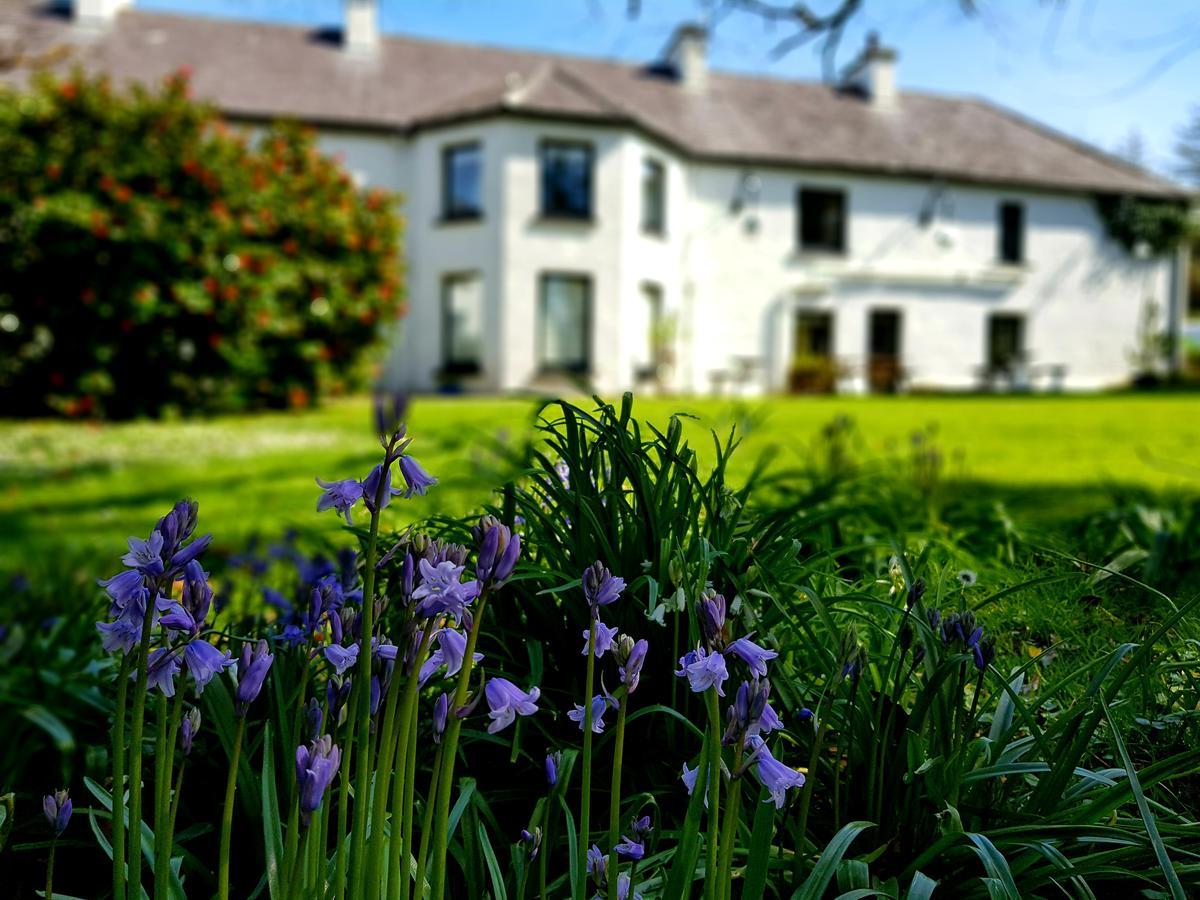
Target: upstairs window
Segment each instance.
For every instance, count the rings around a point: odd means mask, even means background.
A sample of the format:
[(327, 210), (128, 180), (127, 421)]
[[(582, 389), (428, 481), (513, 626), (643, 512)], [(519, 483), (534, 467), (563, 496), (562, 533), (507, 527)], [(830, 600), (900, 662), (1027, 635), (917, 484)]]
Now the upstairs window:
[(592, 180), (593, 150), (590, 144), (556, 141), (547, 141), (541, 145), (541, 211), (543, 216), (558, 218), (590, 219), (592, 215)]
[(642, 172), (642, 231), (648, 235), (662, 236), (665, 232), (665, 170), (662, 163), (646, 157), (643, 161)]
[(1000, 204), (998, 211), (999, 226), (998, 245), (998, 257), (1001, 263), (1019, 264), (1024, 261), (1024, 207), (1018, 202), (1005, 202)]
[(482, 215), (482, 150), (478, 142), (447, 147), (442, 152), (443, 218), (450, 220), (477, 218)]
[(473, 374), (480, 372), (482, 367), (483, 325), (483, 287), (480, 275), (473, 273), (447, 275), (442, 282), (442, 305), (443, 371), (448, 373)]
[(813, 188), (801, 188), (798, 193), (799, 245), (801, 250), (844, 254), (846, 246), (846, 198), (845, 191)]

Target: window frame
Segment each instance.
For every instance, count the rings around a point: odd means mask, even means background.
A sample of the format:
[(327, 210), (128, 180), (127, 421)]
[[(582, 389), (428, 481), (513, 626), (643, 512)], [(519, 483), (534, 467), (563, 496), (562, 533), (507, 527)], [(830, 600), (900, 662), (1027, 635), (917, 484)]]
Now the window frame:
[[(845, 188), (823, 185), (801, 184), (796, 189), (796, 244), (798, 252), (808, 254), (820, 254), (846, 256), (848, 249), (849, 213), (849, 193)], [(839, 235), (836, 244), (816, 243), (808, 243), (805, 239), (805, 227), (806, 217), (804, 213), (805, 195), (821, 195), (838, 198), (840, 205)]]
[(452, 336), (450, 308), (451, 289), (457, 283), (475, 281), (479, 284), (480, 304), (480, 318), (482, 327), (486, 304), (483, 291), (484, 285), (482, 273), (477, 270), (463, 270), (444, 273), (441, 277), (440, 286), (441, 362), (441, 370), (442, 374), (458, 375), (477, 375), (483, 372), (483, 362), (482, 355), (484, 334), (481, 326), (478, 357), (472, 361), (457, 360), (452, 358)]
[[(593, 222), (595, 206), (595, 148), (592, 142), (581, 139), (559, 138), (543, 138), (538, 144), (538, 166), (539, 214), (542, 219), (584, 222)], [(583, 211), (575, 211), (563, 209), (550, 209), (549, 204), (547, 153), (553, 150), (583, 150), (586, 158), (586, 170), (585, 181), (587, 208)]]
[[(646, 154), (642, 159), (640, 186), (641, 190), (641, 234), (656, 237), (665, 237), (667, 226), (667, 168), (664, 161)], [(657, 215), (652, 219), (649, 214), (651, 206), (647, 203), (648, 177), (653, 173), (657, 183)]]
[[(539, 273), (535, 329), (535, 358), (537, 362), (537, 370), (540, 375), (564, 374), (579, 375), (588, 375), (592, 372), (593, 355), (592, 348), (594, 283), (591, 274), (575, 271), (552, 270)], [(545, 358), (545, 307), (549, 284), (554, 281), (574, 281), (583, 284), (583, 358), (581, 362), (564, 364), (549, 364)]]
[[(1020, 266), (1026, 262), (1026, 243), (1027, 221), (1026, 208), (1024, 202), (1013, 200), (1001, 200), (997, 206), (997, 234), (996, 257), (1000, 265)], [(1015, 254), (1009, 255), (1009, 220), (1006, 214), (1011, 211), (1015, 211), (1016, 219), (1016, 231), (1013, 237), (1015, 244)]]
[[(441, 151), (441, 220), (447, 222), (471, 221), (483, 219), (483, 173), (484, 163), (482, 142), (478, 140), (469, 140), (445, 145)], [(474, 151), (478, 157), (479, 177), (479, 199), (474, 209), (455, 207), (453, 203), (452, 176), (452, 168), (451, 163), (454, 155), (465, 151)]]

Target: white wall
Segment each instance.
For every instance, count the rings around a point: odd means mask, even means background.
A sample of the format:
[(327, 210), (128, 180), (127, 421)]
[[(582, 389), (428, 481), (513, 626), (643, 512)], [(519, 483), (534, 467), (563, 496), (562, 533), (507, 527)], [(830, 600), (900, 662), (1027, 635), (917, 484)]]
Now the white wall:
[[(416, 390), (435, 387), (442, 360), (441, 283), (446, 274), (473, 270), (483, 276), (486, 329), (484, 374), (472, 387), (487, 390), (519, 390), (543, 385), (535, 359), (539, 277), (546, 272), (579, 273), (592, 278), (591, 387), (606, 393), (631, 387), (648, 345), (642, 283), (660, 284), (667, 311), (677, 319), (675, 361), (668, 387), (700, 393), (712, 389), (714, 373), (731, 373), (743, 364), (753, 373), (745, 391), (782, 390), (791, 360), (795, 311), (805, 307), (833, 312), (835, 353), (848, 372), (843, 389), (863, 390), (869, 310), (898, 309), (902, 316), (902, 356), (912, 387), (963, 388), (974, 386), (986, 357), (987, 317), (996, 311), (1024, 314), (1027, 346), (1034, 367), (1064, 366), (1069, 389), (1116, 385), (1128, 379), (1142, 303), (1150, 297), (1166, 309), (1169, 261), (1137, 261), (1106, 239), (1089, 197), (874, 177), (689, 163), (641, 136), (616, 128), (497, 118), (421, 133), (411, 141), (385, 134), (325, 132), (321, 149), (341, 154), (348, 168), (366, 183), (404, 192), (410, 311), (403, 325), (405, 340), (390, 369)], [(586, 223), (541, 220), (537, 144), (555, 138), (588, 141), (594, 146), (593, 220)], [(846, 254), (835, 256), (797, 252), (796, 190), (801, 184), (846, 190), (849, 221)], [(441, 218), (441, 148), (472, 139), (482, 143), (484, 215), (477, 223), (442, 223)], [(667, 231), (662, 238), (641, 234), (641, 164), (647, 154), (667, 165)], [(1025, 205), (1025, 263), (1018, 267), (997, 265), (997, 204), (1010, 199)], [(750, 173), (761, 185), (757, 200), (735, 214), (729, 206), (741, 179)], [(938, 198), (933, 224), (919, 225), (919, 213), (935, 192)]]

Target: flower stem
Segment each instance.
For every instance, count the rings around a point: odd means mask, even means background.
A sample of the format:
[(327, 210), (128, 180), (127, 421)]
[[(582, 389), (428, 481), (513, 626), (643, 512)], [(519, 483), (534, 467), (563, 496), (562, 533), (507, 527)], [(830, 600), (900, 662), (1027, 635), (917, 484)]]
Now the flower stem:
[(417, 896), (421, 896), (425, 882), (427, 857), (432, 828), (433, 815), (435, 806), (434, 799), (440, 778), (442, 759), (439, 753), (435, 758), (430, 781), (430, 789), (427, 795), (424, 813), (422, 819), (422, 830), (417, 863), (417, 873), (416, 886)]
[(311, 829), (306, 827), (300, 847), (290, 873), (288, 890), (286, 896), (290, 898), (298, 898), (306, 896), (302, 890), (303, 876), (305, 869), (305, 859), (308, 847), (311, 840)]
[(583, 741), (581, 767), (581, 795), (577, 850), (575, 864), (577, 875), (576, 880), (577, 896), (582, 896), (586, 879), (586, 858), (589, 847), (592, 739), (593, 715), (592, 699), (594, 688), (594, 655), (597, 617), (593, 614), (590, 621), (587, 650), (587, 661), (584, 704)]
[(114, 900), (120, 900), (126, 895), (125, 820), (125, 764), (126, 760), (125, 727), (131, 659), (128, 653), (122, 656), (118, 672), (117, 694), (113, 726), (112, 783), (112, 804), (113, 894)]
[(155, 816), (155, 897), (167, 896), (170, 882), (170, 855), (173, 844), (173, 830), (171, 822), (171, 782), (174, 765), (174, 746), (177, 738), (182, 712), (183, 691), (180, 685), (167, 715), (167, 697), (161, 696), (158, 704), (160, 717), (156, 755), (156, 782), (157, 802)]
[(408, 729), (408, 752), (404, 775), (403, 803), (401, 821), (402, 834), (401, 857), (404, 867), (404, 877), (400, 884), (401, 900), (407, 900), (409, 893), (409, 876), (411, 861), (412, 844), (414, 835), (413, 822), (413, 811), (415, 796), (416, 762), (417, 752), (417, 709), (414, 704)]
[[(735, 775), (731, 782), (726, 807), (721, 838), (718, 891), (720, 897), (731, 897), (731, 892), (733, 851), (737, 836), (737, 826), (740, 813), (740, 799), (742, 780)], [(735, 748), (732, 771), (736, 773), (740, 770), (745, 745), (740, 745)]]
[(220, 842), (218, 878), (218, 897), (222, 900), (229, 900), (229, 881), (230, 851), (232, 824), (239, 763), (245, 728), (245, 717), (239, 717), (231, 755), (225, 795)]
[(57, 841), (57, 836), (51, 841), (46, 870), (45, 891), (45, 896), (46, 900), (52, 900), (53, 896), (53, 874)]
[(335, 869), (335, 882), (338, 900), (344, 900), (346, 894), (347, 849), (346, 844), (348, 817), (349, 787), (354, 739), (353, 729), (348, 722), (346, 738), (346, 751), (343, 756), (339, 776), (341, 780), (339, 787), (339, 806), (335, 842), (337, 846)]
[(129, 870), (127, 887), (131, 900), (140, 900), (142, 891), (141, 880), (141, 823), (143, 730), (147, 689), (149, 648), (154, 611), (158, 592), (156, 584), (152, 589), (146, 603), (138, 655), (138, 668), (134, 691), (130, 743), (130, 780), (129, 829), (132, 833), (128, 848)]
[(450, 799), (453, 784), (458, 742), (462, 720), (456, 711), (465, 704), (468, 692), (470, 676), (474, 667), (474, 653), (489, 594), (486, 587), (480, 597), (466, 645), (463, 664), (459, 676), (443, 740), (441, 756), (443, 761), (437, 788), (435, 814), (432, 839), (433, 843), (431, 900), (443, 900), (445, 891)]
[(355, 805), (350, 857), (350, 872), (353, 879), (352, 897), (361, 897), (363, 879), (366, 874), (363, 855), (365, 847), (367, 816), (371, 793), (371, 743), (370, 739), (371, 671), (373, 651), (376, 562), (381, 503), (388, 486), (387, 479), (381, 477), (373, 501), (369, 533), (366, 547), (357, 680), (358, 684), (359, 701), (356, 709), (359, 751), (355, 781)]
[(711, 687), (706, 691), (710, 729), (708, 769), (707, 776), (709, 808), (708, 841), (705, 874), (705, 896), (714, 898), (718, 897), (718, 848), (720, 793), (720, 768), (721, 734), (718, 698), (715, 687)]
[(614, 751), (610, 794), (609, 825), (608, 837), (610, 850), (608, 870), (612, 879), (617, 879), (619, 860), (616, 847), (620, 837), (619, 826), (623, 753), (626, 717), (629, 695), (627, 690), (620, 699), (614, 739)]
[[(390, 781), (393, 774), (393, 767), (387, 764), (395, 755), (393, 748), (396, 713), (399, 694), (400, 671), (395, 669), (389, 683), (384, 705), (383, 727), (380, 735), (375, 782), (376, 794), (372, 808), (371, 838), (368, 849), (368, 868), (365, 885), (371, 894), (377, 893), (379, 886), (380, 862), (383, 840), (383, 827)], [(396, 809), (393, 804), (392, 834), (394, 838)]]

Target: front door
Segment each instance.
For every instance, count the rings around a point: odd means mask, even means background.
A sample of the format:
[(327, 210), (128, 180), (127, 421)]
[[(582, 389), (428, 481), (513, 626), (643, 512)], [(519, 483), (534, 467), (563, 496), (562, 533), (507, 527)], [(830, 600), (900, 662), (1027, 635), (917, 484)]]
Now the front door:
[(901, 381), (901, 315), (899, 311), (891, 310), (871, 310), (869, 318), (868, 381), (870, 390), (879, 393), (896, 393)]
[(796, 314), (794, 337), (794, 351), (789, 380), (791, 391), (804, 393), (831, 392), (835, 385), (835, 366), (832, 352), (833, 344), (833, 317), (831, 313), (815, 311), (801, 311)]

